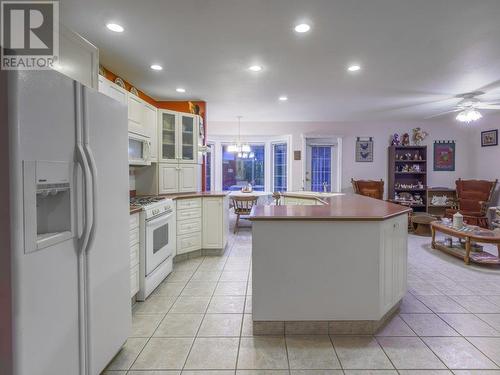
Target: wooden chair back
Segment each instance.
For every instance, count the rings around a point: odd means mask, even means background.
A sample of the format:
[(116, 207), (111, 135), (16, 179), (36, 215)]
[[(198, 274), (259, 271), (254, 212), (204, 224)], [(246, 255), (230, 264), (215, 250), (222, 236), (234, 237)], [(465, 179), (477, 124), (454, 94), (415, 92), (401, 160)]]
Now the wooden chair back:
[(466, 180), (458, 179), (456, 182), (456, 187), (459, 209), (460, 211), (469, 212), (480, 213), (484, 215), (491, 200), (498, 180), (493, 181), (481, 180)]
[(384, 192), (384, 181), (381, 179), (380, 181), (372, 180), (358, 180), (350, 179), (355, 193), (358, 194), (382, 200)]
[(257, 201), (257, 197), (253, 196), (243, 197), (245, 196), (234, 196), (236, 197), (232, 197), (232, 201), (234, 209), (234, 213), (238, 215), (249, 215), (253, 206), (256, 205)]

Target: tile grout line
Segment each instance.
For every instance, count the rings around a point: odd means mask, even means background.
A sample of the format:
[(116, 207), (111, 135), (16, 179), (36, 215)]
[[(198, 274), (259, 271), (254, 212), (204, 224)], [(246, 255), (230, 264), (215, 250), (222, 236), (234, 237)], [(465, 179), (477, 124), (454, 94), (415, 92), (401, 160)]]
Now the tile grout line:
[(229, 249), (227, 250), (229, 251), (221, 271), (221, 273), (218, 278), (216, 282), (216, 285), (211, 295), (207, 305), (203, 314), (203, 317), (197, 330), (194, 336), (189, 350), (181, 370), (181, 374), (184, 370), (189, 370), (185, 368), (188, 360), (195, 343), (202, 325), (205, 319), (208, 309), (213, 298), (218, 284), (223, 272), (226, 265), (228, 259), (232, 251), (233, 243)]
[(329, 329), (329, 325), (328, 328), (328, 335), (330, 342), (332, 345), (334, 352), (335, 355), (337, 359), (340, 366), (340, 370), (345, 374), (345, 369), (343, 364), (339, 356), (336, 347), (335, 349), (335, 344), (334, 344), (332, 335), (330, 335)]
[(249, 271), (247, 277), (247, 287), (245, 293), (245, 298), (243, 308), (242, 320), (240, 330), (237, 352), (235, 367), (235, 369), (234, 373), (236, 374), (236, 373), (238, 369), (238, 363), (242, 337), (243, 331), (243, 326), (245, 318), (246, 304), (246, 303), (248, 296), (248, 285), (251, 273), (250, 271), (251, 269), (251, 263), (249, 266)]
[[(167, 315), (171, 310), (177, 301), (179, 299), (180, 295), (187, 285), (191, 279), (194, 274), (200, 266), (204, 259), (203, 257), (203, 259), (198, 265), (191, 276), (186, 282), (184, 286), (181, 290), (178, 296), (176, 296), (173, 302), (167, 310), (160, 322), (155, 329), (152, 334), (147, 340), (145, 344), (139, 352), (137, 356), (135, 358), (133, 362), (127, 370), (127, 373), (131, 370), (135, 363), (153, 337), (156, 332), (162, 323), (165, 319)], [(155, 290), (165, 281), (165, 283), (168, 277), (168, 275), (166, 279), (161, 282)], [(150, 297), (152, 294), (151, 292)]]

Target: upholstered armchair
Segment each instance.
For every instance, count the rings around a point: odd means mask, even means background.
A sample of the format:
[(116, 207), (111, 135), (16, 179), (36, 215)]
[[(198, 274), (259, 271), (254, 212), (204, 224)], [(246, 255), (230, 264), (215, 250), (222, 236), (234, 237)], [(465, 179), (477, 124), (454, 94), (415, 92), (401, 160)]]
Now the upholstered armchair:
[(358, 194), (382, 200), (384, 192), (384, 180), (377, 181), (373, 180), (358, 180), (350, 179), (355, 193)]
[(470, 225), (476, 225), (484, 228), (488, 228), (487, 210), (492, 198), (498, 180), (493, 181), (479, 180), (464, 180), (460, 179), (456, 181), (456, 188), (457, 198), (453, 208), (446, 210), (446, 216), (451, 218), (456, 212), (460, 212), (464, 217), (464, 222)]

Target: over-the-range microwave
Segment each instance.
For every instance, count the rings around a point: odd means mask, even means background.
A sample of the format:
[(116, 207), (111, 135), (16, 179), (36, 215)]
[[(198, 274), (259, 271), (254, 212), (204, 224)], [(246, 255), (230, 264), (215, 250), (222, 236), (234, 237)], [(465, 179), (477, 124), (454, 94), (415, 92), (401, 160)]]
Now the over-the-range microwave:
[(129, 165), (151, 165), (151, 143), (150, 138), (145, 136), (129, 132), (128, 155)]

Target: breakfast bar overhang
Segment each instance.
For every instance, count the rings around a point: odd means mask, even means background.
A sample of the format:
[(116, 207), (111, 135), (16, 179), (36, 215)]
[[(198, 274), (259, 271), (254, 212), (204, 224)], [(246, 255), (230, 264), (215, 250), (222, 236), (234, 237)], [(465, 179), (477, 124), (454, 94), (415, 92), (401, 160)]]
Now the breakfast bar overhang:
[(255, 206), (250, 217), (253, 222), (252, 266), (253, 278), (253, 317), (255, 334), (276, 334), (284, 330), (288, 333), (315, 333), (319, 330), (329, 333), (346, 334), (373, 333), (396, 308), (406, 292), (407, 278), (407, 242), (408, 208), (395, 204), (358, 195), (339, 194), (335, 196), (318, 198), (320, 205), (266, 206)]

